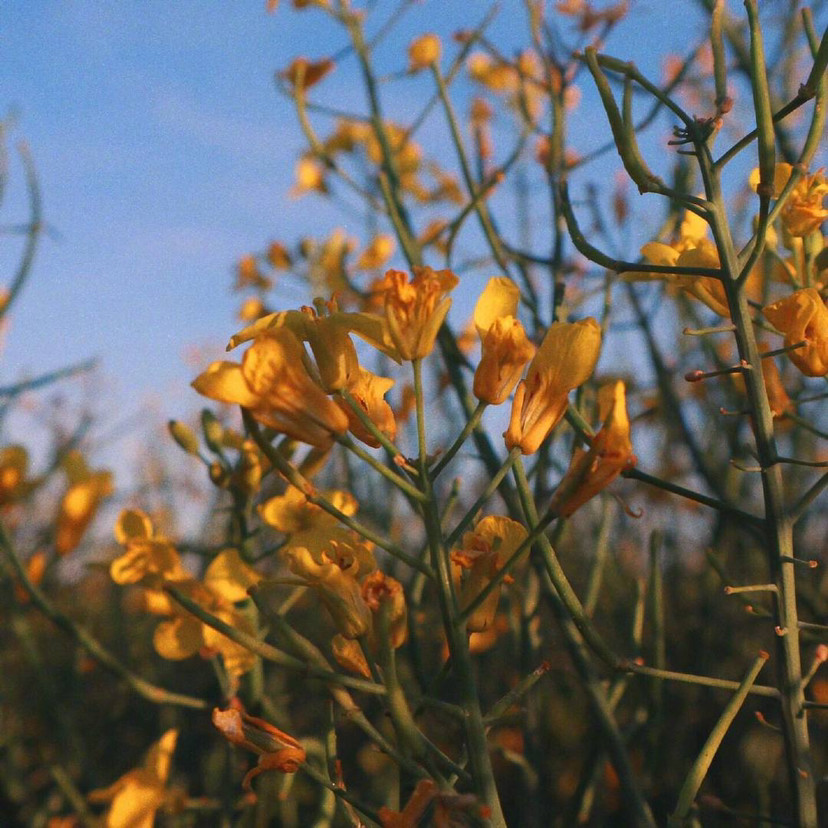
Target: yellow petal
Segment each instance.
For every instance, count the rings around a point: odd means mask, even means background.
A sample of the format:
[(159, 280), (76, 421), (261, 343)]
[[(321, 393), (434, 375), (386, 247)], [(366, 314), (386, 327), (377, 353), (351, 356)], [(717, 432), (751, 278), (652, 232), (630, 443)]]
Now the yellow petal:
[(180, 617), (158, 624), (153, 636), (153, 645), (160, 656), (169, 660), (183, 660), (196, 654), (204, 644), (202, 633), (203, 625), (193, 617)]
[(516, 318), (520, 295), (519, 287), (511, 280), (503, 277), (491, 278), (477, 301), (474, 312), (474, 323), (480, 337), (482, 338), (492, 325), (496, 319), (510, 316)]
[(120, 513), (116, 522), (114, 532), (116, 540), (119, 544), (125, 545), (129, 539), (148, 539), (152, 537), (153, 529), (151, 520), (147, 514), (140, 510), (125, 509)]
[(232, 548), (220, 552), (208, 566), (204, 576), (204, 583), (212, 591), (234, 603), (248, 598), (248, 589), (258, 583), (263, 577), (242, 560), (238, 550)]
[(204, 396), (217, 401), (241, 405), (253, 409), (260, 401), (247, 384), (240, 365), (225, 361), (218, 361), (212, 363), (207, 370), (197, 377), (192, 383), (193, 388)]

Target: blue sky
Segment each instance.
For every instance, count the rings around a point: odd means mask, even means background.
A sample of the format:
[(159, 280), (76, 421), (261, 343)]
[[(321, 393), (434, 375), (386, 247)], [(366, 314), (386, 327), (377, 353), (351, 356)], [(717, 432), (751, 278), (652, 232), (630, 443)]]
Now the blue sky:
[[(163, 418), (184, 415), (202, 403), (187, 386), (198, 368), (185, 356), (195, 346), (215, 357), (237, 325), (230, 287), (234, 262), (245, 251), (263, 249), (270, 239), (294, 240), (301, 233), (322, 233), (347, 221), (326, 206), (288, 199), (295, 160), (302, 146), (291, 105), (276, 92), (272, 74), (299, 53), (318, 58), (338, 46), (319, 35), (317, 12), (295, 13), (286, 0), (276, 14), (265, 14), (263, 0), (227, 3), (190, 0), (111, 3), (78, 0), (46, 3), (5, 2), (0, 11), (3, 57), (0, 63), (0, 108), (13, 115), (12, 143), (24, 137), (33, 152), (43, 192), (45, 216), (53, 232), (42, 244), (28, 289), (16, 307), (2, 356), (2, 383), (99, 356), (102, 393), (114, 422), (152, 400)], [(639, 64), (659, 76), (661, 56), (670, 49), (685, 51), (700, 31), (693, 0), (669, 3), (640, 0), (610, 45), (615, 54), (636, 54)], [(470, 26), (482, 16), (489, 4), (432, 0), (417, 7), (400, 31), (399, 44), (406, 44), (414, 32), (435, 27), (434, 9), (440, 9), (440, 32)], [(26, 217), (20, 165), (12, 162), (9, 191), (0, 223), (7, 225)], [(361, 100), (361, 91), (349, 81), (352, 64), (325, 81), (339, 104)], [(507, 1), (493, 32), (505, 42), (515, 35), (514, 0)], [(5, 273), (9, 273), (17, 248), (7, 239), (0, 256)]]

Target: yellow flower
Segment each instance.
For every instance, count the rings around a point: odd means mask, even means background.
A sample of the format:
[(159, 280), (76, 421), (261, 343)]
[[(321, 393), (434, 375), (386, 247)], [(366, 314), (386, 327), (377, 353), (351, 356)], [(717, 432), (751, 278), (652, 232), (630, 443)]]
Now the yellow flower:
[(113, 561), (110, 566), (110, 575), (113, 581), (120, 585), (141, 583), (152, 588), (160, 588), (164, 581), (181, 581), (190, 577), (183, 568), (177, 551), (171, 541), (162, 536), (155, 535), (150, 518), (141, 510), (125, 510), (120, 513), (115, 526), (116, 541), (126, 547), (124, 553)]
[[(352, 538), (352, 533), (340, 524), (337, 519), (317, 505), (309, 502), (307, 496), (295, 487), (289, 486), (284, 494), (273, 497), (259, 507), (260, 517), (270, 526), (290, 536), (288, 543), (284, 547), (285, 553), (294, 547), (306, 547), (318, 562), (322, 561), (323, 554), (331, 552), (331, 543), (335, 541), (346, 542)], [(355, 498), (348, 492), (336, 490), (324, 493), (327, 500), (346, 516), (354, 516), (358, 507)], [(376, 568), (374, 563), (370, 568)]]
[[(487, 516), (479, 520), (472, 531), (463, 534), (461, 547), (452, 552), (451, 559), (455, 567), (455, 575), (462, 580), (458, 597), (463, 609), (474, 600), (525, 540), (528, 534), (524, 526), (509, 518), (497, 516)], [(494, 621), (501, 589), (497, 587), (471, 615), (467, 622), (467, 631), (480, 632), (489, 629)], [(511, 580), (508, 575), (503, 581)]]
[(509, 426), (504, 435), (507, 448), (520, 447), (522, 454), (527, 455), (535, 452), (564, 415), (568, 404), (568, 394), (591, 376), (599, 356), (601, 344), (601, 328), (592, 317), (573, 323), (553, 323), (548, 330), (540, 347), (529, 366), (526, 377), (518, 385), (513, 403)]
[(168, 796), (166, 788), (173, 753), (175, 749), (178, 733), (175, 728), (165, 732), (149, 751), (142, 766), (128, 772), (107, 788), (93, 791), (88, 795), (91, 802), (112, 802), (102, 822), (107, 828), (152, 828), (156, 811), (163, 806)]
[(402, 360), (414, 360), (428, 356), (433, 349), (437, 334), (450, 308), (451, 300), (447, 295), (458, 283), (457, 277), (449, 270), (435, 271), (428, 267), (414, 268), (414, 277), (409, 281), (407, 275), (401, 271), (389, 270), (380, 288), (383, 292), (386, 319), (390, 336)]
[(352, 639), (347, 639), (339, 633), (332, 637), (331, 645), (333, 657), (339, 665), (356, 674), (371, 679), (371, 672), (360, 643)]
[(208, 566), (204, 575), (204, 584), (214, 593), (233, 603), (241, 601), (248, 597), (248, 590), (260, 582), (263, 577), (242, 560), (238, 550), (233, 548), (229, 548), (219, 553)]
[(292, 197), (298, 197), (310, 192), (328, 193), (328, 188), (325, 179), (325, 170), (322, 164), (315, 158), (308, 156), (303, 156), (298, 162), (295, 169), (295, 185), (291, 190)]
[(409, 72), (415, 72), (428, 67), (438, 62), (441, 54), (441, 40), (436, 34), (430, 33), (418, 37), (413, 40), (409, 46), (408, 50), (409, 64)]
[(227, 710), (214, 709), (212, 716), (213, 724), (230, 743), (242, 747), (259, 755), (257, 767), (248, 772), (243, 781), (243, 789), (250, 791), (252, 779), (263, 771), (274, 770), (284, 773), (294, 773), (305, 762), (306, 752), (300, 743), (291, 736), (262, 719), (248, 715), (238, 700), (234, 699)]
[(70, 485), (62, 498), (57, 519), (55, 545), (58, 555), (66, 555), (78, 546), (84, 533), (92, 521), (102, 501), (113, 493), (114, 489), (112, 474), (108, 471), (91, 471), (79, 453), (73, 451), (63, 463)]
[(600, 388), (598, 395), (599, 414), (604, 424), (592, 439), (589, 450), (575, 448), (569, 468), (557, 487), (550, 504), (550, 510), (562, 517), (568, 517), (596, 494), (608, 486), (621, 472), (634, 466), (637, 462), (632, 450), (630, 435), (630, 424), (626, 408), (625, 383), (618, 381)]
[[(348, 387), (348, 392), (360, 406), (367, 416), (388, 439), (393, 441), (396, 435), (396, 422), (390, 405), (385, 401), (384, 396), (395, 384), (394, 380), (376, 375), (358, 366), (358, 372), (351, 380)], [(379, 443), (345, 401), (341, 399), (337, 401), (349, 420), (349, 429), (356, 438), (374, 448), (378, 447)]]
[(269, 290), (272, 286), (272, 282), (260, 272), (255, 255), (247, 254), (240, 258), (237, 264), (235, 290), (239, 291), (247, 288), (251, 288), (259, 290)]
[(256, 419), (279, 432), (318, 448), (328, 448), (336, 435), (344, 433), (348, 426), (348, 419), (341, 410), (310, 377), (303, 363), (305, 352), (301, 343), (291, 331), (285, 328), (274, 328), (257, 337), (244, 355), (241, 365), (225, 361), (215, 362), (191, 384), (201, 394), (217, 401), (238, 404), (250, 410)]
[(764, 308), (763, 312), (767, 320), (785, 335), (784, 343), (787, 348), (802, 342), (806, 345), (788, 351), (788, 356), (804, 375), (814, 377), (825, 376), (828, 372), (828, 310), (818, 291), (813, 288), (804, 288)]
[(386, 264), (394, 253), (396, 245), (394, 237), (388, 234), (377, 234), (359, 256), (356, 265), (357, 269), (370, 270), (378, 269)]
[(11, 445), (0, 449), (0, 505), (5, 505), (19, 500), (31, 491), (34, 484), (26, 480), (29, 460), (27, 451), (22, 445)]
[(477, 302), (474, 313), (474, 322), (482, 342), (481, 359), (474, 376), (473, 391), (478, 400), (497, 406), (506, 400), (519, 380), (524, 367), (535, 354), (537, 348), (528, 340), (523, 326), (516, 317), (520, 289), (510, 280), (502, 277), (490, 280)]
[[(810, 174), (803, 174), (795, 184), (781, 212), (782, 223), (787, 231), (794, 237), (803, 237), (818, 229), (828, 217), (828, 210), (824, 206), (824, 200), (828, 192), (828, 183), (822, 169)], [(773, 186), (773, 197), (778, 198), (791, 176), (793, 168), (790, 164), (781, 162), (776, 164)], [(750, 176), (751, 187), (756, 190), (759, 183), (759, 168), (753, 170)]]
[(371, 630), (371, 612), (363, 598), (361, 586), (357, 578), (358, 564), (354, 558), (343, 557), (339, 560), (332, 560), (324, 553), (321, 562), (316, 560), (309, 550), (303, 547), (292, 547), (287, 554), (290, 571), (306, 581), (307, 586), (313, 590), (328, 610), (339, 633), (349, 639), (357, 639)]

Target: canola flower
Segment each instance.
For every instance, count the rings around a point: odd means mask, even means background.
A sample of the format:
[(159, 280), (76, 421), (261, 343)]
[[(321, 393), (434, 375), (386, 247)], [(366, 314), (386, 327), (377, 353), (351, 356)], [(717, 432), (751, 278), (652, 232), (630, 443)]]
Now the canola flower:
[(804, 288), (764, 308), (763, 312), (766, 319), (784, 335), (785, 346), (791, 349), (786, 353), (790, 360), (805, 376), (818, 377), (828, 375), (828, 309), (816, 288)]
[(591, 377), (600, 353), (601, 343), (601, 328), (592, 317), (573, 323), (556, 322), (549, 327), (542, 343), (530, 364), (525, 378), (518, 383), (512, 407), (509, 425), (503, 436), (508, 449), (519, 448), (522, 454), (530, 455), (536, 452), (542, 443), (564, 416), (568, 403), (568, 393)]

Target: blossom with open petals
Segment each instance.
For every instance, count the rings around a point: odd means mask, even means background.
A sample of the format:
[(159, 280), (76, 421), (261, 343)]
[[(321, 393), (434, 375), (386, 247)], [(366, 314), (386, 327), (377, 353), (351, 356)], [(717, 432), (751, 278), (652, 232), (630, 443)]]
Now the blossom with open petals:
[[(479, 520), (472, 531), (464, 533), (460, 547), (452, 552), (451, 559), (455, 567), (455, 574), (462, 579), (458, 598), (462, 609), (468, 606), (490, 582), (496, 574), (526, 539), (527, 531), (523, 525), (509, 518), (498, 516), (487, 516)], [(470, 616), (467, 622), (467, 631), (480, 632), (490, 628), (494, 621), (500, 594), (500, 587), (491, 592), (483, 602)]]
[[(810, 174), (805, 173), (795, 183), (781, 211), (781, 219), (784, 227), (794, 238), (807, 236), (822, 225), (828, 217), (828, 209), (824, 205), (825, 198), (828, 194), (828, 181), (822, 169)], [(772, 196), (777, 199), (788, 182), (793, 171), (793, 167), (789, 163), (781, 162), (775, 166)], [(749, 182), (755, 191), (759, 183), (759, 168), (752, 170)]]
[(451, 300), (447, 295), (458, 283), (457, 277), (449, 270), (435, 271), (428, 267), (414, 268), (414, 276), (410, 281), (404, 271), (388, 270), (381, 288), (384, 299), (385, 314), (390, 335), (402, 360), (414, 360), (428, 356), (433, 349), (437, 334), (450, 308)]
[(554, 322), (548, 330), (541, 345), (529, 366), (526, 378), (519, 383), (514, 398), (509, 425), (504, 435), (507, 448), (519, 447), (523, 455), (533, 454), (566, 413), (569, 392), (583, 383), (591, 376), (599, 356), (601, 344), (601, 328), (592, 317), (573, 323)]
[(497, 406), (506, 400), (519, 380), (525, 366), (535, 354), (536, 348), (529, 340), (521, 323), (516, 317), (520, 291), (511, 280), (504, 278), (494, 278), (489, 281), (477, 302), (474, 313), (474, 321), (482, 346), (481, 360), (475, 372), (473, 390), (478, 400)]
[(630, 423), (626, 408), (626, 392), (624, 382), (618, 381), (600, 388), (598, 395), (599, 413), (603, 423), (597, 434), (592, 438), (589, 449), (575, 448), (569, 468), (557, 488), (550, 504), (550, 510), (562, 517), (568, 517), (596, 494), (604, 489), (623, 471), (637, 464), (630, 438)]
[(257, 337), (245, 354), (240, 365), (226, 361), (215, 362), (191, 384), (202, 395), (218, 401), (238, 404), (248, 409), (257, 420), (279, 432), (318, 448), (328, 448), (336, 435), (344, 433), (348, 427), (347, 417), (310, 376), (304, 366), (304, 348), (296, 336), (287, 328), (274, 328)]
[(789, 358), (805, 376), (819, 377), (828, 374), (828, 309), (816, 288), (804, 288), (764, 308), (763, 312), (766, 319), (785, 335), (784, 343), (787, 348), (805, 342), (799, 347), (793, 348), (787, 352)]
[(168, 797), (166, 785), (178, 735), (176, 728), (165, 732), (149, 751), (142, 766), (128, 772), (107, 788), (93, 791), (88, 795), (91, 802), (111, 802), (103, 821), (105, 828), (152, 828), (157, 810), (164, 805)]
[(240, 702), (234, 699), (227, 710), (214, 709), (212, 715), (212, 723), (230, 743), (244, 748), (258, 754), (259, 758), (257, 766), (247, 773), (243, 781), (244, 789), (250, 791), (252, 778), (265, 771), (272, 770), (284, 773), (295, 773), (305, 761), (306, 753), (301, 744), (294, 738), (261, 718), (251, 716), (245, 712)]

